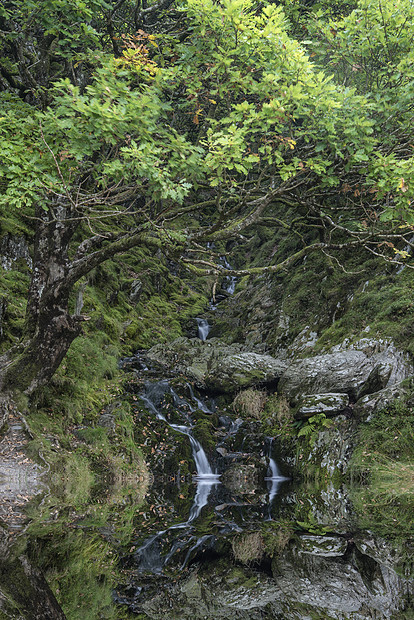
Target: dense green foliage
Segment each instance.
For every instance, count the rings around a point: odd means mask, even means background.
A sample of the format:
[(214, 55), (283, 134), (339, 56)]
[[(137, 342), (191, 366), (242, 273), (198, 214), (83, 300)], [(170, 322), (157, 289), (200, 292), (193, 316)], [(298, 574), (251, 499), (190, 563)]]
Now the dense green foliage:
[[(0, 162), (0, 207), (8, 218), (18, 209), (25, 228), (33, 231), (34, 275), (28, 296), (24, 338), (27, 344), (6, 382), (30, 390), (53, 376), (73, 339), (80, 333), (80, 315), (73, 311), (74, 290), (103, 263), (132, 248), (140, 248), (137, 259), (147, 260), (141, 249), (158, 252), (200, 274), (220, 275), (227, 271), (217, 260), (227, 239), (245, 242), (244, 231), (256, 233), (259, 224), (273, 235), (278, 245), (263, 262), (238, 273), (280, 272), (313, 251), (334, 261), (359, 248), (394, 262), (410, 261), (413, 212), (412, 98), (413, 92), (413, 7), (409, 1), (389, 2), (366, 0), (355, 2), (292, 3), (255, 5), (251, 0), (227, 0), (219, 4), (205, 0), (189, 0), (180, 6), (167, 2), (143, 8), (128, 2), (32, 2), (28, 16), (26, 1), (5, 3), (0, 18), (5, 35), (1, 47), (0, 79), (2, 156)], [(36, 380), (39, 342), (54, 341), (54, 320), (68, 323), (67, 337), (44, 376)], [(111, 344), (124, 335), (147, 346), (139, 320), (132, 316), (125, 331), (115, 314), (103, 322)], [(163, 299), (152, 299), (153, 310), (163, 324), (171, 310), (162, 311)], [(168, 329), (177, 336), (182, 328), (173, 319)], [(139, 277), (146, 266), (133, 265)]]

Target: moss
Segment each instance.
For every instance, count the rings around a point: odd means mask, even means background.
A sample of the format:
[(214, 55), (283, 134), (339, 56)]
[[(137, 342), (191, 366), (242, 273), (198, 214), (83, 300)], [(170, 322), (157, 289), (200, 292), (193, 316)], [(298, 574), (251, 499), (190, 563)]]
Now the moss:
[(5, 314), (1, 318), (2, 337), (1, 339), (0, 350), (4, 351), (21, 338), (23, 332), (26, 304), (26, 296), (30, 278), (27, 267), (20, 270), (14, 269), (7, 271), (0, 269), (0, 299), (4, 298), (7, 303)]
[(414, 507), (414, 411), (409, 402), (398, 401), (374, 414), (369, 421), (359, 426), (357, 445), (352, 456), (349, 475), (350, 479), (362, 482), (362, 485), (354, 486), (352, 496), (353, 502), (362, 524), (384, 535), (398, 537), (412, 535), (412, 514)]
[(292, 521), (288, 520), (283, 520), (275, 522), (264, 523), (261, 528), (261, 532), (265, 554), (272, 558), (282, 553), (293, 536), (294, 530)]
[(361, 424), (358, 432), (357, 447), (354, 451), (351, 462), (351, 467), (354, 473), (370, 468), (372, 464), (385, 457), (402, 461), (414, 461), (414, 408), (403, 401), (397, 401), (389, 406), (375, 413), (368, 422)]

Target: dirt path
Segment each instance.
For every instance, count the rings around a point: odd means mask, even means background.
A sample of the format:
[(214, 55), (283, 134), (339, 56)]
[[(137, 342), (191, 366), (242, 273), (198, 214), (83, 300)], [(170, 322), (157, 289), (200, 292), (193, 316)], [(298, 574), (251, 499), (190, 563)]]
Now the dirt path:
[(37, 464), (26, 455), (25, 448), (29, 437), (25, 429), (24, 419), (18, 413), (14, 407), (9, 404), (7, 429), (0, 441), (0, 519), (7, 527), (10, 533), (14, 530), (18, 531), (23, 527), (26, 517), (24, 510), (33, 497), (47, 488), (42, 479), (46, 469)]

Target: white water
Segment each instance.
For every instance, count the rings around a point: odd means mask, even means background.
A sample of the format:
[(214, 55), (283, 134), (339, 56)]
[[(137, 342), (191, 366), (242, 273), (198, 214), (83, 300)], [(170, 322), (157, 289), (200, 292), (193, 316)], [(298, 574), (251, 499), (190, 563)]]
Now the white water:
[(203, 341), (205, 341), (210, 331), (210, 325), (209, 325), (207, 320), (202, 318), (198, 318), (196, 319), (198, 326), (198, 337)]
[[(192, 386), (188, 383), (186, 384), (190, 394), (192, 400), (196, 402), (198, 410), (199, 409), (205, 413), (212, 413), (211, 411), (205, 403), (195, 395)], [(194, 409), (191, 410), (194, 411)]]
[[(176, 404), (187, 405), (190, 410), (194, 411), (191, 405), (178, 396), (165, 380), (156, 384), (147, 386), (147, 394), (141, 394), (140, 396), (150, 411), (154, 413), (158, 419), (160, 419), (167, 423), (172, 429), (189, 437), (189, 439), (197, 471), (196, 480), (214, 481), (211, 483), (218, 483), (219, 476), (213, 473), (203, 447), (193, 435), (190, 426), (170, 423), (156, 405), (156, 401), (166, 393), (172, 395)], [(202, 411), (209, 412), (206, 406), (200, 399), (195, 399), (197, 404)], [(194, 394), (190, 387), (190, 394)]]
[[(166, 380), (159, 383), (147, 386), (147, 394), (141, 394), (141, 398), (149, 410), (155, 414), (157, 418), (162, 420), (174, 430), (188, 436), (192, 450), (193, 457), (196, 465), (197, 475), (193, 477), (197, 484), (197, 488), (193, 503), (186, 522), (179, 523), (148, 538), (142, 546), (135, 553), (140, 571), (150, 571), (154, 573), (161, 573), (163, 568), (178, 550), (180, 543), (179, 539), (175, 540), (167, 556), (162, 555), (162, 537), (167, 531), (188, 529), (191, 523), (199, 517), (202, 509), (208, 502), (208, 498), (214, 485), (220, 484), (219, 475), (214, 474), (212, 470), (204, 450), (199, 442), (193, 435), (190, 426), (170, 423), (157, 406), (157, 401), (162, 401), (163, 395), (168, 394), (172, 396), (176, 405), (187, 405), (192, 411), (196, 410), (192, 406), (177, 395), (173, 389), (169, 386)], [(183, 567), (192, 553), (191, 552), (201, 546), (209, 536), (205, 536), (196, 541), (187, 554)], [(206, 405), (196, 398), (190, 385), (189, 387), (191, 395), (201, 410), (208, 411)]]
[(272, 449), (273, 439), (268, 437), (268, 449), (269, 467), (268, 465), (270, 475), (264, 479), (270, 483), (268, 486), (269, 492), (269, 506), (270, 508), (274, 498), (277, 495), (282, 482), (290, 479), (282, 475), (276, 463), (272, 457)]
[[(223, 284), (223, 288), (229, 295), (233, 295), (235, 291), (237, 280), (236, 276), (226, 276), (225, 280)], [(227, 260), (223, 255), (220, 259), (223, 265), (227, 269), (231, 270), (232, 268), (230, 264)]]

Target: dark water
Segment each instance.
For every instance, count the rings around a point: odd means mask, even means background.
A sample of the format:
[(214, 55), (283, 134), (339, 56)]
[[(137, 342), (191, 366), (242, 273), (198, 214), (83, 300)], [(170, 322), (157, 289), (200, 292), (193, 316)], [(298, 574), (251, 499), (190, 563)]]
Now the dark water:
[[(49, 493), (38, 497), (31, 509), (31, 522), (25, 531), (10, 533), (3, 529), (2, 545), (0, 618), (61, 618), (58, 600), (67, 618), (78, 620), (137, 618), (189, 619), (244, 618), (319, 619), (414, 618), (412, 503), (374, 506), (365, 488), (323, 481), (303, 484), (277, 462), (274, 440), (258, 436), (256, 454), (244, 452), (239, 435), (247, 432), (240, 421), (217, 409), (187, 384), (182, 395), (166, 380), (148, 383), (134, 398), (142, 427), (144, 419), (149, 463), (153, 463), (154, 478), (152, 482), (102, 479), (82, 494), (80, 487), (53, 479)], [(215, 419), (218, 433), (202, 442), (198, 420)], [(185, 457), (175, 454), (175, 444)]]

